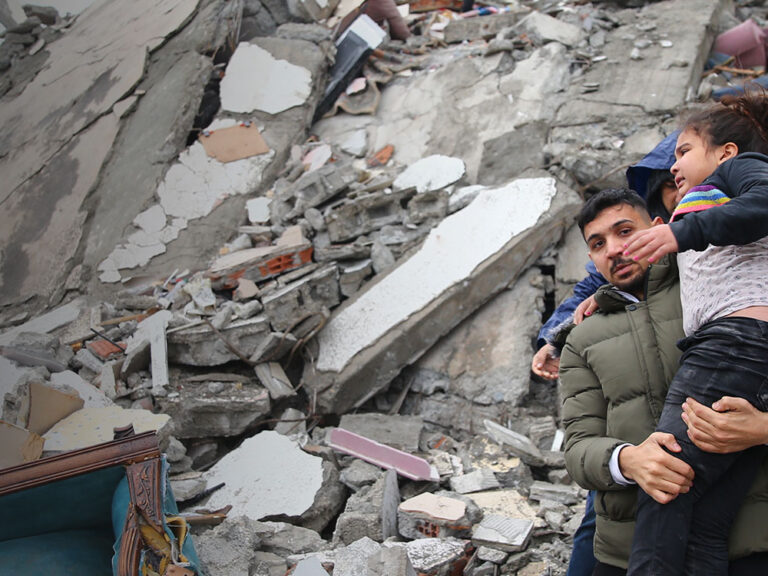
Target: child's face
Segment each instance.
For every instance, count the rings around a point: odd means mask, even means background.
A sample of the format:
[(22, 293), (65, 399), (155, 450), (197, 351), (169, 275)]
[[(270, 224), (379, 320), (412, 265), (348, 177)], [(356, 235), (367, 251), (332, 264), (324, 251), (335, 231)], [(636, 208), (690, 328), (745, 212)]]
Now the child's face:
[(678, 137), (675, 152), (676, 161), (670, 170), (674, 177), (678, 192), (677, 203), (692, 188), (702, 183), (718, 166), (725, 159), (721, 160), (722, 154), (721, 147), (709, 148), (700, 135), (691, 129), (685, 129)]

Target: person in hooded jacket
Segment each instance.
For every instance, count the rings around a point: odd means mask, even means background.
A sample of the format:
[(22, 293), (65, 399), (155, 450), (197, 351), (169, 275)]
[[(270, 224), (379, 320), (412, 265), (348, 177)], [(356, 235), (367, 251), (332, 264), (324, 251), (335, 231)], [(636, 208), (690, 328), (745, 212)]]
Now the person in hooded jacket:
[[(665, 138), (649, 153), (636, 164), (627, 169), (626, 176), (630, 188), (636, 191), (645, 199), (651, 218), (660, 217), (666, 224), (674, 209), (677, 190), (670, 169), (675, 162), (674, 152), (678, 134), (677, 130)], [(588, 275), (574, 286), (574, 295), (563, 301), (540, 329), (537, 341), (538, 351), (534, 356), (532, 362), (532, 370), (534, 374), (548, 380), (557, 380), (559, 373), (559, 356), (551, 342), (552, 338), (563, 324), (569, 323), (574, 311), (579, 304), (608, 282), (598, 271), (591, 261), (586, 266)], [(574, 535), (572, 552), (566, 576), (591, 576), (596, 562), (593, 552), (593, 542), (595, 531), (594, 492), (590, 491), (587, 498), (584, 519)]]

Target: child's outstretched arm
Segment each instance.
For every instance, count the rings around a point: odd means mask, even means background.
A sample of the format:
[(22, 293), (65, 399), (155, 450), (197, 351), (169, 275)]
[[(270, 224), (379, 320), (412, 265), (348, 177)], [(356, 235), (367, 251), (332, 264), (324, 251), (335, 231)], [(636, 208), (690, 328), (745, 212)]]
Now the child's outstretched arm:
[(648, 262), (656, 262), (667, 254), (678, 252), (678, 243), (668, 224), (662, 224), (643, 230), (636, 232), (628, 242), (624, 245), (625, 250), (624, 255), (630, 257), (634, 260), (642, 260), (647, 258)]

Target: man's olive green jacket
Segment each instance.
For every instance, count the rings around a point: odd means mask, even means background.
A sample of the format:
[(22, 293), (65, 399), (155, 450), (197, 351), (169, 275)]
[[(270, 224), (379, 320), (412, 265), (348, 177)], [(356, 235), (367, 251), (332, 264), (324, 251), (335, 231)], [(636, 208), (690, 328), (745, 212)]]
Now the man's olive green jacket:
[[(618, 485), (611, 477), (609, 461), (614, 448), (624, 443), (641, 444), (654, 430), (663, 407), (668, 386), (677, 371), (680, 353), (675, 343), (683, 337), (678, 275), (675, 258), (666, 258), (651, 266), (646, 277), (645, 300), (634, 304), (610, 286), (603, 286), (596, 295), (601, 311), (571, 330), (563, 350), (560, 366), (563, 407), (562, 415), (566, 433), (566, 463), (569, 474), (582, 487), (595, 490), (596, 530), (594, 549), (597, 560), (626, 569), (631, 547), (636, 509), (637, 487)], [(756, 552), (768, 551), (768, 458), (738, 515), (731, 533), (730, 549), (732, 557), (741, 557)]]

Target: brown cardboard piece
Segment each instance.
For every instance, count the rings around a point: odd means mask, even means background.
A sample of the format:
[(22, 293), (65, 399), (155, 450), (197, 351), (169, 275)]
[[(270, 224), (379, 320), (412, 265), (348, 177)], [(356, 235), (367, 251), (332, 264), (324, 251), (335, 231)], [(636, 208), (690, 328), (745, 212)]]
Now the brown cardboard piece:
[(199, 139), (209, 157), (215, 158), (221, 162), (225, 163), (267, 153), (270, 149), (259, 132), (258, 128), (252, 124), (246, 125), (240, 124), (235, 126), (200, 133)]
[(84, 406), (84, 400), (76, 393), (69, 393), (55, 389), (38, 382), (30, 382), (30, 411), (28, 423), (28, 430), (42, 436), (57, 423)]
[(0, 420), (0, 469), (37, 460), (40, 458), (43, 450), (44, 439), (35, 433), (4, 421)]

